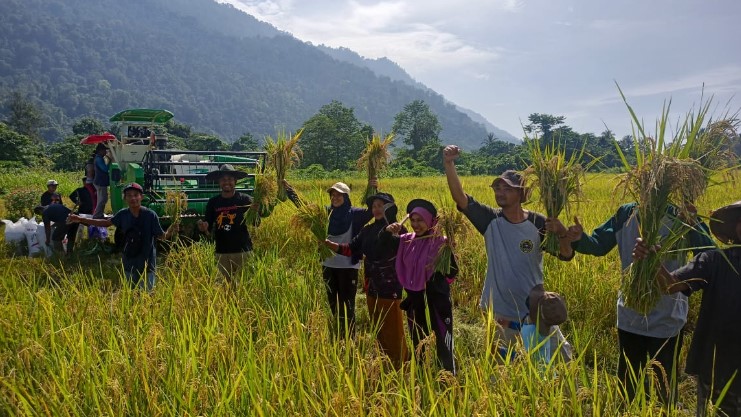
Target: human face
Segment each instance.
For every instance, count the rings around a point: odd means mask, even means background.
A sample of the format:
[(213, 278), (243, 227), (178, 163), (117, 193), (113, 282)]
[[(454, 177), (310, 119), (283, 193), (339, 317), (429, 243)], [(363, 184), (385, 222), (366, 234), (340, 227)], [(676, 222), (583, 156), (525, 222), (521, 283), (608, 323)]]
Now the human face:
[(53, 184), (47, 186), (47, 190), (51, 193), (55, 193), (58, 186)]
[(124, 194), (124, 199), (130, 209), (137, 209), (141, 207), (142, 193), (137, 190), (131, 189), (126, 191)]
[(429, 226), (425, 222), (422, 216), (421, 217), (418, 213), (414, 213), (410, 215), (410, 222), (412, 230), (418, 235), (422, 235), (429, 230)]
[(236, 179), (231, 175), (222, 175), (219, 179), (219, 185), (223, 194), (230, 194), (234, 192), (236, 184)]
[(503, 208), (519, 205), (521, 201), (521, 194), (522, 190), (511, 186), (504, 181), (500, 180), (501, 181), (495, 181), (491, 186), (495, 194), (495, 199), (498, 205)]
[(52, 197), (51, 200), (51, 204), (61, 204), (61, 201), (59, 197)]
[(330, 201), (333, 208), (337, 208), (343, 205), (345, 201), (345, 194), (339, 192), (335, 190), (331, 190), (330, 193)]
[(383, 220), (384, 218), (384, 213), (383, 206), (385, 205), (385, 201), (384, 201), (380, 199), (376, 199), (372, 202), (371, 209), (372, 213), (375, 219), (378, 220)]

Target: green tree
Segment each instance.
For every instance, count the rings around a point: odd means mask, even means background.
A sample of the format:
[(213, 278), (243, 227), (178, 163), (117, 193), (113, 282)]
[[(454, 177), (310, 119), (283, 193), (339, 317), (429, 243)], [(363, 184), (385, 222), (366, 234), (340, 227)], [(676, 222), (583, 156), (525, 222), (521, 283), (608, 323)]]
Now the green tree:
[(21, 134), (36, 140), (40, 139), (39, 130), (41, 126), (42, 116), (40, 111), (29, 98), (25, 97), (19, 91), (15, 91), (10, 94), (8, 109), (8, 114), (7, 125), (13, 130)]
[(411, 148), (408, 156), (418, 160), (423, 149), (426, 155), (430, 154), (430, 149), (441, 146), (439, 135), (442, 129), (437, 117), (430, 109), (428, 105), (422, 100), (415, 100), (405, 106), (403, 110), (395, 116), (392, 130), (398, 138)]
[(81, 145), (80, 142), (82, 135), (73, 135), (67, 137), (60, 141), (52, 143), (48, 148), (47, 152), (53, 164), (52, 169), (66, 171), (70, 171), (83, 170), (85, 162), (88, 160), (93, 149), (90, 145)]
[(555, 116), (547, 114), (532, 113), (528, 118), (530, 123), (524, 127), (525, 132), (538, 136), (544, 139), (544, 142), (550, 142), (553, 137), (552, 133), (554, 129), (563, 124), (565, 120), (565, 116)]
[(325, 170), (346, 169), (353, 167), (363, 150), (369, 133), (373, 131), (371, 127), (363, 124), (356, 118), (353, 108), (345, 107), (341, 102), (335, 100), (324, 106), (313, 116), (303, 124), (304, 130), (299, 145), (303, 153), (302, 166), (306, 167), (316, 163), (323, 166)]
[(25, 165), (32, 165), (37, 161), (40, 153), (38, 143), (31, 138), (27, 136), (14, 131), (4, 123), (0, 123), (0, 143), (3, 143), (0, 147), (0, 161), (15, 161), (23, 163)]
[(245, 133), (232, 143), (231, 148), (232, 151), (256, 151), (260, 149), (260, 147), (257, 139), (253, 137), (251, 133)]
[(85, 136), (90, 135), (99, 134), (103, 133), (105, 129), (103, 123), (98, 120), (94, 118), (87, 117), (79, 120), (72, 125), (72, 130), (75, 135)]
[(224, 151), (229, 149), (229, 145), (219, 138), (215, 136), (203, 133), (196, 133), (185, 139), (185, 144), (188, 150), (203, 151)]

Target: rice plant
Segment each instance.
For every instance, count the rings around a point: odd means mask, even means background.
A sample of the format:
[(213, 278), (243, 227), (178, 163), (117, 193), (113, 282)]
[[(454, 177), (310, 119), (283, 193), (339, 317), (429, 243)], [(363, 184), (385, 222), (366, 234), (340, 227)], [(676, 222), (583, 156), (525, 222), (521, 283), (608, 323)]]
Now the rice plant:
[(435, 261), (435, 271), (447, 276), (451, 273), (452, 258), (459, 238), (466, 236), (471, 232), (470, 224), (463, 214), (454, 205), (447, 203), (439, 204), (438, 215), (438, 222), (435, 228), (435, 234), (446, 238), (440, 249)]
[(245, 224), (252, 226), (257, 226), (260, 222), (261, 212), (271, 209), (277, 202), (277, 196), (278, 188), (275, 171), (271, 169), (267, 169), (260, 175), (255, 175), (255, 181), (252, 195), (253, 203), (257, 205), (258, 209), (249, 208), (245, 214), (243, 220)]
[(318, 245), (320, 256), (323, 260), (335, 254), (322, 243), (328, 238), (329, 214), (327, 208), (322, 205), (307, 200), (301, 197), (298, 204), (296, 205), (297, 211), (290, 219), (290, 223), (294, 231), (308, 231), (314, 238), (314, 244)]
[[(390, 157), (389, 147), (393, 141), (394, 135), (389, 133), (382, 142), (380, 134), (374, 133), (372, 138), (366, 142), (366, 146), (357, 163), (359, 169), (367, 169), (367, 175), (369, 180), (380, 177), (378, 176), (388, 164)], [(365, 193), (363, 197), (363, 201), (372, 195), (377, 194), (377, 187), (372, 187), (369, 185), (366, 189)]]
[(276, 175), (276, 182), (278, 187), (277, 194), (277, 198), (281, 201), (285, 201), (287, 197), (286, 191), (283, 182), (288, 172), (294, 167), (298, 165), (303, 154), (297, 144), (304, 130), (302, 129), (292, 136), (288, 135), (283, 131), (279, 131), (276, 140), (269, 136), (266, 137), (265, 149), (267, 153), (267, 167), (275, 171)]

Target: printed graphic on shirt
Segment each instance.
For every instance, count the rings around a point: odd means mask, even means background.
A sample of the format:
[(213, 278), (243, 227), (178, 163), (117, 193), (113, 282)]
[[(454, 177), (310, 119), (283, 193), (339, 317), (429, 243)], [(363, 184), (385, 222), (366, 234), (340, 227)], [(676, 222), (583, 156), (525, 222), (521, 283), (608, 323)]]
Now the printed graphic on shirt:
[(534, 249), (534, 245), (532, 241), (533, 240), (526, 239), (521, 241), (519, 245), (520, 249), (523, 253), (529, 253)]
[(221, 230), (230, 231), (235, 223), (235, 219), (237, 215), (236, 211), (238, 207), (236, 206), (230, 206), (228, 207), (222, 207), (215, 209), (219, 213), (216, 219), (216, 226), (217, 230)]

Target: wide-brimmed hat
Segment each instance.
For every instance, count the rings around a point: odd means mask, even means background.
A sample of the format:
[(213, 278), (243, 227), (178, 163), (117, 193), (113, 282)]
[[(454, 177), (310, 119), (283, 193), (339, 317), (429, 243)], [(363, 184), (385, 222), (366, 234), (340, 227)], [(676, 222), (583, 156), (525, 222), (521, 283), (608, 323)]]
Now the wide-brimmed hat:
[(350, 187), (346, 184), (342, 182), (337, 182), (327, 189), (328, 194), (329, 192), (330, 194), (332, 190), (336, 191), (342, 194), (347, 194), (349, 195), (351, 191)]
[(217, 170), (209, 172), (206, 176), (206, 180), (211, 181), (218, 181), (221, 177), (225, 175), (229, 175), (233, 177), (237, 180), (244, 178), (248, 175), (246, 172), (235, 170), (231, 164), (222, 164)]
[(736, 231), (736, 226), (738, 221), (741, 216), (741, 200), (740, 200), (711, 212), (710, 217), (710, 230), (718, 239), (724, 243), (730, 243), (741, 244), (741, 240)]
[(536, 285), (530, 292), (528, 298), (529, 318), (533, 325), (537, 323), (539, 333), (544, 336), (548, 335), (550, 327), (555, 325), (559, 325), (566, 321), (567, 317), (567, 310), (565, 302), (559, 294), (554, 292), (545, 291), (542, 285)]
[(124, 194), (129, 190), (134, 190), (139, 191), (142, 195), (144, 192), (143, 187), (137, 183), (135, 181), (124, 186), (122, 193)]
[(58, 185), (58, 182), (56, 180), (52, 179), (51, 179), (49, 180), (48, 180), (46, 184), (47, 186), (54, 185)]
[(420, 215), (430, 229), (436, 225), (437, 211), (434, 205), (429, 201), (422, 199), (414, 199), (408, 203), (406, 209), (406, 213), (412, 215), (410, 214), (416, 213)]
[(494, 179), (491, 185), (492, 188), (496, 186), (499, 182), (503, 182), (512, 187), (522, 190), (521, 202), (525, 202), (527, 200), (528, 192), (529, 191), (526, 185), (524, 177), (518, 172), (514, 170), (505, 170), (501, 175)]

